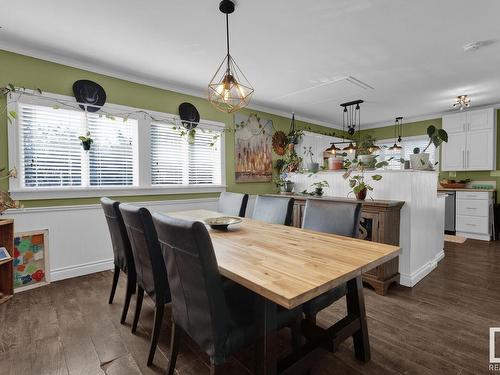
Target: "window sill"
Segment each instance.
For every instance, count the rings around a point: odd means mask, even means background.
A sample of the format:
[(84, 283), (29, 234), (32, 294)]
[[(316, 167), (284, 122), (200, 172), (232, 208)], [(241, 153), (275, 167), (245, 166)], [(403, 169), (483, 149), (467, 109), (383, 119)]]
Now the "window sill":
[(127, 187), (73, 188), (57, 189), (59, 188), (38, 188), (14, 189), (10, 191), (11, 197), (15, 200), (31, 200), (54, 199), (83, 198), (109, 196), (136, 196), (159, 195), (187, 194), (210, 193), (221, 192), (226, 190), (227, 185), (175, 185), (172, 186)]

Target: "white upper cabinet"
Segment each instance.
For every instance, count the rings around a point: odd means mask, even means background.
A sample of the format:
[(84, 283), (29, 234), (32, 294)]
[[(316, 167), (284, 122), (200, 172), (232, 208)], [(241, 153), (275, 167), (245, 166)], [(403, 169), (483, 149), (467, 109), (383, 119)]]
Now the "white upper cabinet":
[(492, 108), (480, 110), (468, 111), (457, 113), (451, 115), (443, 116), (443, 128), (447, 131), (449, 136), (448, 143), (443, 143), (441, 153), (441, 171), (448, 171), (487, 170), (496, 170), (496, 110)]

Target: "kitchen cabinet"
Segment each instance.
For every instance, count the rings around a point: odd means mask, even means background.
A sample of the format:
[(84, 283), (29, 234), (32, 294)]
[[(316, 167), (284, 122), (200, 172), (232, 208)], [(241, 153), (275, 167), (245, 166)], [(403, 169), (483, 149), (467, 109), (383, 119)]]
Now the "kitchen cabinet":
[(443, 116), (443, 129), (448, 132), (448, 143), (443, 143), (441, 150), (441, 171), (496, 170), (496, 111), (492, 108), (485, 109), (472, 111), (466, 111), (449, 115)]
[(492, 220), (494, 193), (489, 191), (479, 192), (456, 191), (456, 234), (463, 237), (490, 241), (492, 233)]

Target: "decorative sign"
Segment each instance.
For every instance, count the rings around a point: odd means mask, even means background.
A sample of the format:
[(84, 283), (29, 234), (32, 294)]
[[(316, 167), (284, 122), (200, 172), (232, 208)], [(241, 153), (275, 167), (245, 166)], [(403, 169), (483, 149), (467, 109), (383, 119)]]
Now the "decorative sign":
[(48, 284), (50, 279), (46, 273), (49, 269), (48, 259), (48, 230), (43, 230), (39, 231), (34, 231), (30, 232), (16, 233), (14, 237), (14, 258), (13, 262), (14, 270), (14, 289), (17, 292)]
[(268, 120), (261, 118), (255, 114), (247, 116), (236, 114), (235, 117), (236, 124), (235, 139), (235, 176), (236, 182), (270, 182), (272, 179), (272, 135), (273, 127), (272, 120)]

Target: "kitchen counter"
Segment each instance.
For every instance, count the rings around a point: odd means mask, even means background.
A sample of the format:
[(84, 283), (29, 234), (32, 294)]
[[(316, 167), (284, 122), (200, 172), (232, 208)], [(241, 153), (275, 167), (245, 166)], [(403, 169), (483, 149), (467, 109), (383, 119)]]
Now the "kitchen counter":
[(489, 189), (471, 188), (445, 188), (439, 187), (438, 186), (437, 191), (458, 191), (477, 192), (496, 192), (496, 189)]
[(296, 199), (314, 199), (331, 201), (352, 202), (357, 202), (362, 203), (363, 206), (392, 207), (400, 207), (404, 205), (405, 201), (385, 200), (377, 200), (367, 199), (364, 201), (360, 201), (353, 198), (342, 197), (332, 196), (324, 196), (326, 195), (320, 197), (297, 193), (283, 193), (279, 194), (267, 194), (273, 196), (290, 196)]

